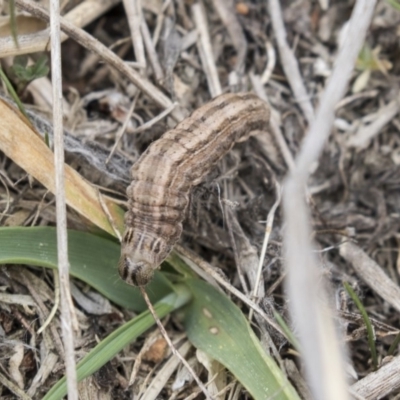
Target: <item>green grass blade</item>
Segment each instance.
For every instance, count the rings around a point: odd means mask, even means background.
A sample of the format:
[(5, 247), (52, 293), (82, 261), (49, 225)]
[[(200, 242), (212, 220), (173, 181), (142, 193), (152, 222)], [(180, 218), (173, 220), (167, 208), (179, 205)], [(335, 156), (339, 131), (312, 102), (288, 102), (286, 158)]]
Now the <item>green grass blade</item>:
[[(145, 311), (140, 315), (133, 319), (116, 330), (101, 342), (80, 361), (77, 367), (77, 376), (79, 381), (91, 375), (104, 365), (126, 346), (137, 338), (141, 334), (151, 327), (155, 323), (153, 318), (149, 311)], [(154, 307), (159, 318), (161, 318), (187, 303), (190, 299), (190, 292), (183, 286), (176, 288), (175, 292), (170, 294), (165, 298), (158, 302)], [(61, 400), (67, 393), (66, 379), (64, 377), (54, 385), (42, 400)]]
[(378, 367), (378, 362), (375, 343), (375, 336), (372, 324), (366, 311), (362, 303), (350, 285), (346, 282), (344, 282), (344, 286), (349, 295), (352, 299), (359, 310), (366, 326), (367, 332), (368, 341), (374, 368), (376, 371)]
[[(70, 270), (71, 275), (80, 279), (94, 288), (116, 304), (129, 309), (139, 312), (147, 308), (139, 290), (123, 282), (118, 275), (117, 266), (120, 253), (120, 245), (111, 240), (88, 233), (69, 230), (68, 235)], [(57, 268), (56, 228), (46, 227), (14, 227), (12, 228), (0, 228), (0, 264), (25, 264), (53, 268)], [(157, 273), (154, 280), (147, 288), (151, 301), (155, 303), (173, 290), (166, 279), (161, 274)]]
[(300, 344), (297, 339), (288, 326), (285, 321), (280, 314), (276, 311), (274, 311), (274, 317), (277, 322), (282, 329), (282, 330), (285, 334), (288, 340), (296, 350), (300, 352)]
[(1, 79), (4, 83), (7, 88), (7, 89), (13, 100), (14, 100), (20, 111), (26, 118), (29, 122), (30, 124), (30, 120), (26, 112), (25, 108), (23, 104), (19, 98), (11, 83), (1, 67), (0, 68), (0, 77)]
[(241, 383), (256, 400), (272, 399), (277, 400), (299, 400), (299, 396), (271, 357), (265, 353), (243, 314), (236, 305), (223, 294), (205, 282), (195, 279), (188, 279), (184, 280), (193, 294), (193, 300), (185, 311), (185, 325), (189, 339), (194, 345), (225, 366)]

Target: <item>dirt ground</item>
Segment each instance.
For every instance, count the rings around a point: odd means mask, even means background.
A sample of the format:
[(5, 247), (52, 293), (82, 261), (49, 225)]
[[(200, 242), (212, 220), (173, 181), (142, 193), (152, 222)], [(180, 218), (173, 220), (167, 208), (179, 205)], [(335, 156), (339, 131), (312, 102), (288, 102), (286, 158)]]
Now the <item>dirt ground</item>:
[[(345, 23), (350, 17), (355, 2), (350, 0), (243, 1), (205, 0), (199, 3), (189, 0), (160, 0), (132, 1), (131, 9), (117, 0), (100, 2), (104, 8), (93, 6), (81, 19), (70, 14), (80, 1), (64, 1), (62, 13), (111, 50), (143, 79), (158, 88), (158, 93), (135, 85), (125, 75), (105, 61), (102, 54), (89, 50), (72, 38), (62, 43), (62, 80), (66, 137), (66, 162), (100, 189), (125, 205), (130, 167), (149, 145), (178, 121), (220, 93), (253, 91), (268, 102), (272, 111), (269, 135), (261, 134), (235, 146), (192, 193), (180, 245), (191, 250), (214, 266), (234, 286), (250, 297), (256, 280), (255, 272), (243, 268), (244, 259), (261, 252), (267, 218), (314, 119), (323, 91), (332, 72), (341, 42), (348, 40)], [(399, 117), (400, 29), (400, 4), (397, 0), (377, 1), (373, 18), (345, 95), (336, 106), (333, 127), (318, 162), (313, 164), (306, 195), (319, 269), (331, 288), (329, 292), (337, 313), (335, 319), (348, 348), (347, 374), (355, 398), (400, 399), (397, 352), (400, 335), (400, 259), (399, 255), (400, 199), (400, 121)], [(31, 385), (39, 371), (38, 355), (44, 345), (42, 336), (36, 336), (38, 314), (35, 309), (7, 302), (0, 296), (0, 373), (26, 393), (27, 398), (39, 399), (64, 373), (64, 363), (61, 357), (40, 385)], [(123, 399), (138, 398), (139, 389), (149, 385), (168, 358), (164, 353), (165, 343), (154, 328), (81, 385), (81, 398)], [(56, 225), (55, 195), (0, 152), (1, 226), (31, 226)], [(51, 73), (28, 84), (16, 76), (13, 66), (23, 53), (35, 62), (49, 52), (45, 51), (48, 41), (37, 36), (46, 23), (17, 9), (18, 35), (25, 35), (19, 50), (12, 53), (9, 24), (0, 30), (0, 64), (32, 115), (51, 120)], [(275, 308), (289, 321), (288, 299), (283, 282), (286, 275), (283, 242), (286, 228), (281, 203), (275, 213), (263, 266), (258, 303), (269, 315)], [(0, 269), (0, 294), (27, 295), (42, 303), (42, 312), (49, 314), (53, 302), (54, 290), (52, 274), (40, 268), (9, 268), (5, 266)], [(132, 317), (132, 313), (109, 304), (109, 309), (94, 313), (73, 294), (80, 323), (81, 336), (75, 348), (78, 360), (99, 341)], [(289, 376), (302, 397), (308, 398), (305, 369), (298, 355), (283, 338), (272, 336), (281, 357), (291, 365)], [(376, 378), (366, 326), (360, 312), (344, 287), (345, 281), (353, 288), (370, 318), (374, 332), (378, 364), (383, 374)], [(189, 398), (196, 384), (190, 380), (177, 392), (172, 391), (172, 377), (156, 399)], [(158, 338), (140, 364), (134, 387), (128, 385), (133, 361), (150, 338)], [(271, 22), (274, 4), (281, 8), (287, 48), (278, 39), (280, 29)], [(86, 221), (68, 208), (68, 228), (87, 230)], [(171, 338), (180, 338), (183, 330), (172, 315), (165, 323)], [(20, 398), (4, 380), (0, 384), (0, 398), (5, 399)], [(61, 346), (58, 313), (48, 339)], [(32, 284), (39, 276), (48, 292), (44, 298)], [(250, 396), (241, 390), (217, 398), (245, 399)], [(84, 285), (75, 282), (76, 292), (86, 291)], [(4, 20), (8, 19), (8, 7), (2, 3)], [(104, 163), (112, 150), (110, 163)], [(89, 386), (93, 393), (83, 393)], [(295, 332), (298, 326), (288, 323)]]

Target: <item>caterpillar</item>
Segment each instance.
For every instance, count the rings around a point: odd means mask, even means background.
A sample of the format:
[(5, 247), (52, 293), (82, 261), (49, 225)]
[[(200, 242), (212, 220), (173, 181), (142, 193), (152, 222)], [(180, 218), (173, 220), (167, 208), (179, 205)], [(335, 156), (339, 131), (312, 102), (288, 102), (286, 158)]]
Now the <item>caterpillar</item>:
[(127, 189), (128, 203), (128, 210), (125, 215), (125, 231), (122, 238), (120, 259), (118, 269), (123, 280), (134, 286), (144, 286), (150, 282), (155, 271), (166, 258), (180, 237), (192, 188), (200, 183), (213, 167), (236, 143), (244, 141), (257, 132), (267, 131), (270, 117), (269, 106), (253, 93), (239, 93), (220, 95), (196, 110), (191, 115), (150, 145), (131, 169), (132, 182)]

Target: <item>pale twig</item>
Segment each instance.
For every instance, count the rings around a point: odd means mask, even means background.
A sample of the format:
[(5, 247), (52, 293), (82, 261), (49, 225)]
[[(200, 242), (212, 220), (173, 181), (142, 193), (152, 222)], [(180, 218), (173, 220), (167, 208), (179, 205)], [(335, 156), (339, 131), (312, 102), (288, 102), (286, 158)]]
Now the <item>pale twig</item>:
[[(322, 284), (315, 256), (312, 252), (310, 240), (311, 236), (310, 214), (305, 202), (304, 192), (312, 165), (317, 162), (329, 135), (334, 119), (335, 106), (345, 93), (358, 55), (364, 41), (366, 33), (372, 17), (375, 4), (374, 0), (357, 0), (349, 24), (347, 39), (339, 51), (332, 74), (321, 97), (319, 108), (301, 147), (296, 163), (284, 187), (283, 201), (286, 229), (284, 238), (287, 270), (287, 288), (291, 313), (297, 327), (307, 374), (314, 399), (348, 399), (349, 395), (344, 373), (345, 369), (341, 349), (338, 342), (325, 289)], [(277, 0), (270, 0), (270, 4), (275, 4)]]
[(45, 321), (39, 329), (38, 329), (37, 333), (38, 335), (42, 333), (47, 327), (50, 323), (54, 317), (58, 309), (60, 301), (60, 279), (59, 274), (57, 270), (53, 270), (54, 284), (54, 304), (48, 316)]
[[(45, 29), (45, 30), (26, 35), (22, 35), (18, 36), (18, 47), (16, 47), (12, 37), (8, 36), (0, 38), (0, 57), (13, 56), (44, 51), (48, 49), (49, 43), (49, 29)], [(110, 9), (120, 2), (120, 0), (104, 0), (100, 1), (96, 0), (87, 0), (79, 4), (65, 15), (64, 18), (75, 25), (77, 27), (81, 28), (87, 25), (105, 13)], [(65, 41), (69, 37), (65, 34), (61, 34), (61, 42)]]
[(154, 75), (157, 82), (162, 82), (164, 78), (164, 74), (158, 58), (158, 55), (155, 49), (146, 20), (142, 17), (141, 26), (141, 32), (143, 37), (143, 41), (145, 46)]
[(385, 125), (386, 125), (399, 113), (400, 109), (400, 95), (397, 98), (393, 100), (388, 104), (379, 109), (375, 120), (368, 125), (360, 127), (354, 135), (350, 137), (347, 143), (347, 146), (362, 149), (368, 146), (371, 140), (380, 133), (381, 133)]
[(165, 16), (164, 15), (166, 5), (171, 2), (167, 0), (167, 1), (164, 2), (162, 9), (158, 12), (157, 16), (156, 25), (154, 29), (153, 38), (152, 37), (153, 46), (156, 47), (161, 34), (163, 24)]
[(32, 400), (32, 398), (26, 394), (24, 390), (20, 389), (17, 384), (6, 378), (3, 374), (4, 373), (0, 373), (0, 384), (16, 395), (18, 399), (25, 400)]
[(11, 201), (10, 200), (11, 198), (7, 183), (6, 183), (4, 178), (3, 177), (3, 173), (4, 172), (0, 171), (0, 181), (3, 185), (6, 192), (6, 206), (4, 210), (0, 213), (0, 224), (4, 216), (6, 216), (8, 211), (9, 210)]
[[(253, 290), (253, 298), (254, 300), (257, 296), (262, 274), (263, 266), (266, 254), (267, 247), (269, 242), (270, 235), (272, 231), (273, 224), (275, 213), (280, 203), (281, 199), (281, 188), (278, 182), (275, 180), (275, 186), (276, 198), (275, 202), (271, 208), (268, 213), (265, 230), (265, 234), (259, 259), (259, 262), (255, 284)], [(250, 309), (249, 320), (251, 320), (253, 315), (253, 309)]]
[(157, 325), (160, 330), (162, 335), (168, 344), (172, 352), (182, 363), (187, 369), (194, 379), (208, 400), (212, 400), (213, 399), (208, 392), (206, 388), (200, 380), (196, 373), (191, 367), (184, 357), (177, 351), (164, 327), (158, 317), (156, 313), (144, 287), (140, 286), (140, 290), (145, 301)]
[(57, 245), (59, 280), (60, 284), (61, 310), (61, 320), (62, 336), (64, 347), (65, 364), (68, 394), (68, 398), (72, 400), (78, 400), (77, 380), (74, 343), (73, 322), (76, 318), (73, 307), (70, 290), (68, 250), (67, 221), (65, 191), (63, 122), (62, 103), (61, 47), (60, 34), (60, 19), (59, 0), (51, 0), (50, 4), (51, 60), (53, 94), (53, 121), (54, 143), (55, 183), (56, 193)]
[(131, 134), (135, 134), (140, 133), (148, 129), (171, 113), (173, 109), (179, 104), (175, 102), (161, 113), (155, 117), (143, 124), (136, 128), (129, 130), (130, 135)]
[(143, 18), (141, 6), (141, 0), (123, 0), (123, 3), (130, 30), (133, 47), (135, 56), (140, 68), (144, 71), (146, 67), (146, 61), (143, 42), (141, 31), (141, 26)]
[[(249, 75), (253, 87), (258, 96), (262, 99), (269, 104), (271, 112), (270, 123), (270, 127), (273, 135), (278, 145), (283, 158), (289, 170), (293, 169), (295, 164), (294, 161), (293, 156), (285, 140), (282, 132), (280, 128), (280, 118), (278, 112), (273, 108), (269, 102), (259, 76), (250, 73)], [(257, 134), (256, 139), (260, 139), (263, 137)]]
[(275, 67), (276, 61), (276, 53), (274, 48), (270, 41), (266, 41), (267, 61), (268, 59), (267, 64), (265, 69), (261, 77), (261, 81), (263, 85), (267, 84), (272, 74)]
[(287, 79), (297, 102), (309, 124), (314, 120), (314, 110), (310, 98), (304, 85), (302, 77), (300, 73), (298, 63), (291, 48), (289, 46), (286, 40), (286, 33), (279, 0), (268, 0), (268, 6), (269, 12), (278, 47), (281, 63)]
[(213, 54), (206, 17), (206, 14), (201, 3), (195, 3), (192, 7), (192, 13), (196, 28), (199, 34), (197, 44), (198, 42), (198, 50), (207, 80), (209, 90), (211, 97), (215, 97), (222, 93), (222, 90)]
[(380, 367), (377, 371), (371, 372), (350, 387), (362, 398), (366, 400), (371, 400), (384, 398), (394, 392), (398, 393), (398, 389), (400, 388), (400, 376), (399, 372), (400, 368), (400, 356), (396, 356), (385, 364)]
[(393, 280), (389, 278), (378, 264), (371, 258), (358, 246), (354, 243), (350, 242), (345, 242), (340, 247), (340, 254), (347, 262), (351, 264), (358, 276), (380, 296), (394, 308), (398, 311), (400, 311), (400, 288)]
[(142, 347), (138, 354), (136, 356), (135, 360), (129, 380), (128, 385), (129, 386), (133, 385), (135, 383), (136, 377), (139, 371), (142, 360), (144, 355), (156, 341), (160, 334), (156, 329), (155, 331), (146, 337), (145, 342)]
[[(116, 69), (160, 106), (164, 108), (169, 108), (172, 104), (171, 100), (149, 81), (145, 78), (141, 77), (139, 73), (128, 66), (114, 53), (93, 37), (83, 30), (75, 27), (74, 25), (62, 18), (61, 19), (61, 29), (71, 38), (86, 48), (96, 53), (106, 62)], [(27, 0), (14, 0), (17, 6), (43, 20), (48, 21), (49, 16), (46, 10)], [(175, 108), (171, 114), (175, 120), (179, 121), (183, 119), (183, 114), (179, 108)]]
[(131, 104), (130, 108), (127, 113), (126, 113), (124, 122), (118, 131), (115, 136), (114, 144), (105, 162), (106, 166), (108, 164), (114, 153), (127, 127), (131, 120), (132, 115), (136, 106), (138, 98), (139, 98), (140, 92), (137, 92)]
[(237, 16), (235, 12), (234, 5), (232, 1), (222, 0), (213, 0), (214, 6), (229, 34), (230, 38), (237, 53), (237, 56), (235, 64), (235, 70), (240, 74), (244, 73), (246, 54), (247, 56), (247, 41), (244, 35), (242, 27), (239, 22)]
[(118, 238), (119, 242), (122, 242), (122, 233), (118, 228), (116, 224), (116, 222), (111, 213), (108, 206), (106, 201), (101, 192), (99, 187), (97, 187), (97, 197), (102, 210), (107, 217), (109, 223), (116, 237)]

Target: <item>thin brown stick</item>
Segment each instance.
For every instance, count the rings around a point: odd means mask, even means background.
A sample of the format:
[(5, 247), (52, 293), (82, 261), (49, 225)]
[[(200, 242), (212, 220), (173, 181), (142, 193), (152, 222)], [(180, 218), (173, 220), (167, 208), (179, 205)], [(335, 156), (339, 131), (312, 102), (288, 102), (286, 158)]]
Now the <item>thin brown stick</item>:
[(154, 309), (148, 296), (144, 286), (139, 286), (140, 290), (145, 301), (154, 319), (164, 338), (168, 344), (172, 352), (182, 363), (193, 377), (196, 382), (201, 390), (208, 400), (213, 400), (213, 399), (195, 372), (186, 360), (176, 349), (168, 335), (164, 327), (158, 317)]
[(142, 10), (141, 0), (123, 0), (123, 3), (125, 10), (130, 30), (132, 42), (136, 59), (139, 64), (140, 68), (143, 72), (146, 67), (146, 58), (145, 56), (143, 40), (140, 27), (143, 19)]

